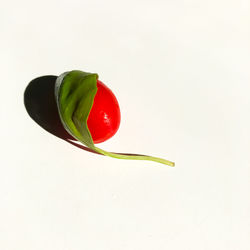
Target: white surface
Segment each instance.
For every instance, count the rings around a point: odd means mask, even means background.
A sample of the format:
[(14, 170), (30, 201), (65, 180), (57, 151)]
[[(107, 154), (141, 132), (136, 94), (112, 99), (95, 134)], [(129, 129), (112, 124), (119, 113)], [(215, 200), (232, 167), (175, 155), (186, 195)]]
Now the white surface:
[[(249, 5), (248, 0), (176, 1), (131, 1), (30, 1), (3, 1), (0, 11), (1, 38), (0, 42), (1, 86), (0, 108), (1, 112), (0, 205), (0, 250), (83, 250), (151, 250), (160, 249), (183, 250), (245, 250), (250, 248), (250, 132), (249, 70), (250, 62), (250, 30)], [(122, 120), (119, 132), (109, 141), (100, 146), (105, 149), (120, 152), (143, 153), (167, 158), (176, 162), (176, 167), (172, 168), (151, 162), (125, 161), (102, 157), (78, 149), (48, 133), (36, 124), (28, 115), (23, 104), (23, 93), (29, 82), (39, 76), (51, 74), (57, 75), (72, 68), (99, 73), (100, 77), (115, 93), (121, 106)]]

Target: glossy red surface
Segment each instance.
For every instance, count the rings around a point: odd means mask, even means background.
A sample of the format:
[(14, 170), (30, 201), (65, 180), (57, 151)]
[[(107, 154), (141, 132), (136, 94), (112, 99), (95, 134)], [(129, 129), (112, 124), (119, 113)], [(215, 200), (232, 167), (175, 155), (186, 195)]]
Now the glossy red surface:
[(93, 139), (94, 143), (100, 143), (105, 141), (112, 137), (117, 131), (119, 127), (120, 123), (120, 110), (118, 102), (115, 96), (111, 90), (104, 84), (101, 81), (97, 80), (97, 92), (95, 96), (93, 105), (88, 118), (87, 123), (89, 129)]

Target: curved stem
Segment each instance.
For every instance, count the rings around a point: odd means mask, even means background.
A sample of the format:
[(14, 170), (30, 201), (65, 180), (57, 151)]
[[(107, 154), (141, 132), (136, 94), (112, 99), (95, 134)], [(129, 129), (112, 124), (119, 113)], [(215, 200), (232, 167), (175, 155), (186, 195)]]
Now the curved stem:
[(126, 155), (114, 153), (108, 152), (97, 147), (95, 147), (95, 150), (100, 153), (104, 155), (119, 159), (136, 160), (145, 160), (152, 161), (160, 163), (173, 167), (175, 166), (175, 163), (161, 158), (149, 156), (137, 155)]

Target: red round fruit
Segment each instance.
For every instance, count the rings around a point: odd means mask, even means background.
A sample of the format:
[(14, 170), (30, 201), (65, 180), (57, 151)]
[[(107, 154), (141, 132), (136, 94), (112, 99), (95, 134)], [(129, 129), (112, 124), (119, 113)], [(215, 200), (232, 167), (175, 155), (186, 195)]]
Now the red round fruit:
[(92, 137), (94, 143), (100, 143), (105, 141), (112, 137), (117, 131), (119, 127), (120, 123), (120, 110), (118, 102), (115, 96), (111, 90), (104, 84), (101, 81), (97, 80), (97, 92), (94, 98), (94, 102), (87, 121), (87, 124)]

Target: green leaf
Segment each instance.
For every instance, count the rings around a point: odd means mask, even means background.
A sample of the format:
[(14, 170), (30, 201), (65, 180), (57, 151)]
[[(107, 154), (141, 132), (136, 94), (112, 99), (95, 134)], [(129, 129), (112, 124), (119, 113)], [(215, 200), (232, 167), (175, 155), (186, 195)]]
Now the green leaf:
[(98, 74), (89, 73), (75, 70), (74, 71), (66, 72), (62, 74), (58, 77), (56, 81), (55, 92), (56, 100), (60, 117), (63, 125), (66, 130), (70, 134), (76, 139), (91, 149), (101, 154), (115, 158), (122, 159), (144, 160), (148, 160), (157, 162), (171, 166), (174, 166), (174, 163), (164, 159), (143, 155), (121, 154), (108, 152), (99, 148), (95, 146), (89, 130), (87, 124), (87, 120), (91, 109), (93, 105), (94, 100), (97, 90), (97, 84)]

